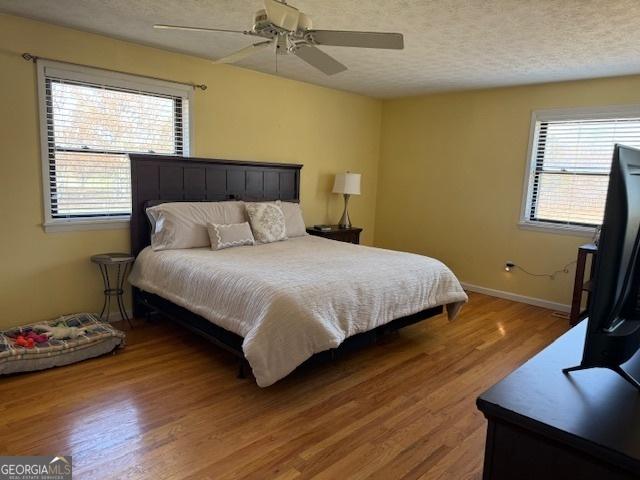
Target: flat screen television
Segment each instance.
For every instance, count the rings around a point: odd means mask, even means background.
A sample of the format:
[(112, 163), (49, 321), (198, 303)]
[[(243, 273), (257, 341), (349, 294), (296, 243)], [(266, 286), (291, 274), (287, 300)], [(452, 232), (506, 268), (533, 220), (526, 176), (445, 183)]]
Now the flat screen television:
[(631, 358), (640, 347), (640, 309), (638, 304), (640, 273), (640, 150), (622, 145), (615, 145), (604, 217), (596, 262), (591, 299), (588, 311), (588, 325), (582, 360), (580, 365), (562, 370), (567, 373), (572, 371), (598, 367), (611, 369), (640, 390), (640, 383), (620, 367)]

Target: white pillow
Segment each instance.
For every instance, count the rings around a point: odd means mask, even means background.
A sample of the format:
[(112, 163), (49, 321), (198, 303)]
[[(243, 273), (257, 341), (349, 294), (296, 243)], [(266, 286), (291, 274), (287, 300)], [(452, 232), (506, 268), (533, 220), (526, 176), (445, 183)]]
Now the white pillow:
[(207, 224), (228, 224), (245, 222), (244, 203), (239, 201), (226, 201), (222, 202), (177, 202), (165, 203), (146, 209), (152, 225), (151, 242), (152, 250), (181, 249), (204, 247), (210, 246), (210, 241), (207, 229)]
[(248, 245), (255, 245), (255, 240), (248, 222), (232, 224), (209, 224), (207, 228), (210, 239), (212, 250), (219, 250), (227, 248)]
[(287, 238), (284, 212), (276, 203), (268, 202), (259, 202), (255, 203), (245, 203), (248, 218), (255, 238), (259, 243), (269, 243), (288, 239)]
[(298, 203), (290, 202), (283, 202), (279, 200), (275, 202), (282, 210), (284, 214), (285, 220), (286, 234), (288, 238), (297, 237), (307, 235), (305, 224), (303, 217), (301, 208)]

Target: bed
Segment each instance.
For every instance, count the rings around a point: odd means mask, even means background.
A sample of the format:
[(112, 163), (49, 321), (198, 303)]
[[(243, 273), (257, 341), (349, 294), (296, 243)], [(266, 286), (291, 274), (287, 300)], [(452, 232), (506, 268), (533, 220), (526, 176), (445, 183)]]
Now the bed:
[(159, 202), (243, 200), (256, 201), (299, 201), (300, 165), (259, 163), (144, 155), (131, 155), (133, 208), (131, 222), (132, 249), (137, 258), (130, 277), (134, 290), (134, 307), (138, 316), (145, 310), (157, 311), (204, 336), (241, 359), (241, 370), (249, 366), (259, 386), (266, 387), (283, 378), (304, 362), (319, 357), (332, 357), (343, 349), (441, 313), (445, 306), (451, 319), (467, 299), (456, 277), (439, 261), (422, 256), (338, 242), (318, 237), (304, 236), (278, 242), (213, 251), (207, 248), (155, 251), (149, 247), (149, 227), (144, 212), (148, 206)]

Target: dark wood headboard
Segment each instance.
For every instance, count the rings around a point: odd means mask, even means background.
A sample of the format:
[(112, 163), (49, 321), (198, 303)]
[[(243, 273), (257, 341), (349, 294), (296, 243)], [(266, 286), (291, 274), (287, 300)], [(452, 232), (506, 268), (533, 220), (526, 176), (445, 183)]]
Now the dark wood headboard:
[(299, 201), (300, 187), (300, 172), (302, 165), (296, 164), (268, 163), (200, 158), (135, 154), (130, 154), (132, 195), (132, 210), (130, 223), (131, 249), (135, 256), (150, 243), (150, 234), (145, 209), (151, 202), (157, 203), (179, 201), (217, 201), (232, 200), (265, 201), (274, 200)]

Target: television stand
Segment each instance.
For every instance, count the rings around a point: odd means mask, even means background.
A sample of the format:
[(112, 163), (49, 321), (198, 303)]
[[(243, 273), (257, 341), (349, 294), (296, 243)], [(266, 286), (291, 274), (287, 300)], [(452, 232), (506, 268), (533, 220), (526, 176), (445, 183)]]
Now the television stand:
[[(562, 374), (563, 367), (580, 364), (588, 324), (583, 321), (479, 397), (476, 403), (488, 420), (488, 424), (484, 468), (484, 480), (570, 480), (640, 480), (640, 394), (627, 381), (601, 368), (592, 368), (575, 375)], [(624, 365), (625, 373), (640, 380), (640, 351)]]
[(593, 368), (606, 368), (611, 370), (617, 373), (624, 379), (636, 388), (640, 393), (640, 382), (633, 377), (629, 374), (620, 366), (585, 366), (580, 365), (572, 367), (561, 369), (564, 374), (576, 371), (585, 370)]

